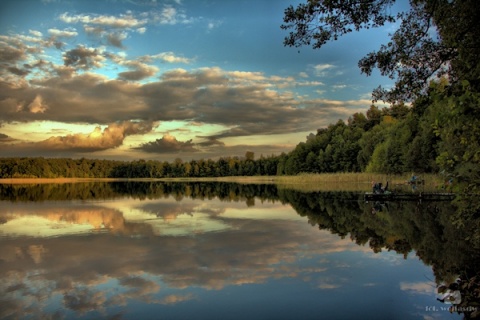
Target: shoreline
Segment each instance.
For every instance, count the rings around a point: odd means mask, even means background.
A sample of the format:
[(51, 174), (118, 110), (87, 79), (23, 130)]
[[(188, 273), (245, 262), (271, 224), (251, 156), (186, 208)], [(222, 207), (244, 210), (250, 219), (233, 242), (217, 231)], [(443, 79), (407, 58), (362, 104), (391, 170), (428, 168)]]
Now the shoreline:
[[(249, 184), (274, 184), (281, 188), (291, 188), (304, 191), (370, 191), (372, 181), (384, 182), (388, 181), (392, 187), (399, 187), (406, 186), (410, 175), (405, 174), (401, 175), (371, 174), (373, 173), (324, 173), (322, 174), (301, 174), (294, 176), (239, 176), (217, 177), (203, 177), (193, 178), (189, 177), (175, 178), (0, 178), (0, 184), (7, 185), (63, 184), (107, 182), (180, 182), (219, 182)], [(442, 180), (440, 176), (431, 174), (422, 176), (425, 182), (424, 187), (426, 189), (436, 188), (442, 184)]]
[(71, 183), (100, 182), (126, 182), (130, 181), (143, 182), (227, 182), (250, 183), (275, 183), (273, 177), (259, 176), (257, 177), (208, 177), (186, 178), (0, 178), (0, 184), (46, 184), (50, 183), (54, 184)]
[[(189, 177), (167, 178), (81, 178), (77, 177), (65, 178), (0, 178), (0, 184), (33, 184), (56, 183), (72, 183), (95, 182), (135, 181), (142, 182), (227, 182), (250, 183), (281, 183), (295, 184), (318, 183), (370, 183), (373, 175), (368, 175), (369, 179), (363, 178), (364, 174), (360, 173), (348, 174), (349, 178), (345, 178), (343, 173), (337, 174), (304, 174), (293, 176), (237, 176), (215, 177)], [(390, 180), (385, 175), (379, 174), (372, 178), (383, 180)]]
[(86, 182), (102, 182), (121, 181), (115, 178), (0, 178), (0, 184), (46, 184), (50, 183), (55, 184), (71, 183)]

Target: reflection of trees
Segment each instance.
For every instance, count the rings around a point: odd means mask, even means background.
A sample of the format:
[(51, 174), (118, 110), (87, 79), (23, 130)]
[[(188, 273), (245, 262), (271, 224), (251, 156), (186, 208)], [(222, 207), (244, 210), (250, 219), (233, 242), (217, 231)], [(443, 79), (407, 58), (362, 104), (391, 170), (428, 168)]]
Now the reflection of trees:
[[(359, 245), (369, 245), (374, 252), (385, 250), (393, 250), (405, 257), (414, 250), (418, 257), (433, 268), (438, 283), (453, 281), (458, 275), (462, 280), (460, 287), (462, 291), (462, 306), (477, 306), (479, 298), (479, 273), (480, 257), (478, 246), (471, 245), (478, 242), (478, 218), (479, 199), (469, 198), (456, 203), (412, 202), (364, 203), (362, 194), (349, 192), (312, 192), (308, 193), (286, 189), (279, 189), (274, 185), (224, 183), (212, 182), (167, 183), (155, 182), (115, 182), (109, 183), (42, 184), (32, 186), (20, 185), (0, 185), (0, 200), (21, 201), (65, 200), (82, 199), (110, 199), (126, 197), (141, 199), (158, 199), (170, 197), (179, 200), (186, 198), (203, 200), (216, 198), (225, 201), (243, 202), (250, 206), (255, 204), (255, 200), (288, 203), (302, 216), (308, 218), (309, 223), (344, 238), (349, 237)], [(254, 243), (267, 243), (269, 248), (275, 245), (266, 238)], [(202, 254), (203, 259), (217, 252), (213, 251)], [(242, 254), (247, 255), (251, 247), (247, 246)], [(183, 255), (183, 259), (192, 259), (187, 255)], [(237, 243), (244, 245), (243, 240)], [(184, 265), (190, 265), (187, 260)]]
[(210, 199), (217, 198), (224, 201), (245, 201), (250, 200), (256, 197), (262, 200), (278, 200), (278, 194), (277, 187), (272, 184), (268, 185), (262, 184), (243, 184), (216, 182), (190, 182), (186, 183), (170, 182), (147, 182), (129, 181), (127, 182), (95, 182), (79, 183), (20, 185), (4, 184), (0, 184), (0, 200), (8, 200), (13, 202), (26, 201), (69, 200), (87, 200), (112, 199), (124, 197), (131, 197), (139, 199), (158, 199), (171, 196), (180, 201), (184, 197), (195, 199)]
[[(323, 192), (304, 193), (291, 190), (284, 190), (280, 194), (300, 215), (307, 216), (311, 225), (318, 225), (320, 229), (327, 229), (343, 238), (349, 235), (351, 239), (361, 246), (368, 242), (374, 252), (378, 252), (384, 249), (395, 251), (406, 256), (414, 249), (417, 256), (425, 263), (432, 266), (437, 282), (453, 282), (458, 275), (462, 279), (461, 286), (463, 301), (458, 307), (476, 307), (480, 310), (480, 275), (479, 271), (480, 259), (480, 252), (469, 240), (468, 235), (475, 235), (475, 229), (468, 225), (461, 225), (458, 210), (467, 210), (457, 204), (444, 202), (440, 203), (430, 202), (423, 203), (409, 202), (392, 202), (385, 205), (385, 210), (375, 211), (372, 215), (372, 203), (364, 203), (362, 195), (345, 192), (341, 193)], [(452, 223), (452, 215), (457, 219), (456, 224)], [(471, 312), (465, 312), (466, 317), (471, 317)]]
[(124, 195), (115, 193), (110, 184), (105, 182), (88, 182), (84, 183), (46, 184), (27, 184), (23, 185), (9, 184), (0, 184), (0, 200), (8, 200), (13, 202), (24, 201), (43, 201), (52, 200), (56, 201), (61, 200), (86, 200), (90, 199), (94, 200), (105, 199), (110, 199), (117, 198)]

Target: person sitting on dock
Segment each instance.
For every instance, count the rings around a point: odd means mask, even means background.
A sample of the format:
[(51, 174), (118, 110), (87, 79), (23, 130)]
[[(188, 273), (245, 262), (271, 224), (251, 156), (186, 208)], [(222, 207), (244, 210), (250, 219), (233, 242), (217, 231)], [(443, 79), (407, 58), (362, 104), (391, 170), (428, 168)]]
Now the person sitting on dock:
[(372, 190), (373, 194), (383, 194), (388, 191), (388, 180), (386, 183), (385, 187), (382, 187), (382, 183), (377, 183), (373, 181), (372, 182)]

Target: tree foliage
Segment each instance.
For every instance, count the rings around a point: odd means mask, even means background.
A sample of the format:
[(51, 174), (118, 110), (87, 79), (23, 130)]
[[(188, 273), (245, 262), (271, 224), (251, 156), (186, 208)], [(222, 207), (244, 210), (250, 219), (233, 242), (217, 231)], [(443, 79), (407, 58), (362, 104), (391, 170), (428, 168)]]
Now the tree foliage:
[(252, 176), (257, 175), (276, 175), (279, 158), (275, 156), (261, 157), (255, 161), (253, 152), (247, 152), (248, 158), (230, 157), (222, 157), (215, 161), (211, 159), (199, 159), (186, 162), (179, 158), (172, 162), (142, 159), (131, 161), (121, 161), (90, 159), (44, 158), (40, 157), (34, 158), (0, 158), (0, 178), (128, 178), (167, 178), (192, 177)]
[(310, 45), (314, 48), (320, 48), (328, 42), (355, 30), (381, 27), (388, 23), (399, 21), (399, 28), (391, 35), (391, 39), (387, 44), (383, 44), (378, 51), (369, 53), (357, 63), (362, 73), (370, 76), (375, 67), (384, 75), (396, 80), (395, 86), (389, 91), (380, 86), (373, 91), (373, 99), (392, 102), (399, 101), (412, 101), (425, 94), (432, 76), (447, 76), (453, 84), (466, 79), (478, 90), (480, 86), (480, 68), (478, 64), (480, 56), (480, 28), (479, 24), (480, 12), (477, 1), (473, 0), (410, 0), (410, 9), (393, 14), (393, 5), (396, 0), (359, 0), (337, 1), (332, 0), (316, 1), (309, 0), (304, 4), (299, 4), (295, 9), (292, 5), (285, 10), (283, 29), (288, 30), (293, 29), (284, 40), (284, 46), (297, 46)]
[(439, 155), (436, 161), (440, 167), (447, 172), (470, 184), (469, 189), (480, 187), (480, 93), (472, 91), (471, 86), (465, 81), (458, 89), (460, 92), (453, 94), (437, 86), (432, 89), (431, 98), (431, 112), (434, 113), (432, 126), (435, 134), (438, 138), (438, 145)]

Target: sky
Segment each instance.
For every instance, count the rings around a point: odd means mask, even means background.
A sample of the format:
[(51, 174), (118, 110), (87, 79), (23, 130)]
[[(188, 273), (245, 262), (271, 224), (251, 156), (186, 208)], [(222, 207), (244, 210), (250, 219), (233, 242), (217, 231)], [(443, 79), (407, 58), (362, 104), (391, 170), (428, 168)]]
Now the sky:
[(361, 74), (357, 64), (359, 59), (387, 42), (394, 25), (350, 34), (316, 51), (308, 47), (292, 48), (283, 46), (283, 39), (289, 32), (281, 29), (285, 8), (302, 2), (297, 0), (121, 0), (88, 1), (59, 0), (3, 0), (0, 4), (0, 157), (24, 157), (29, 156), (110, 159), (124, 160), (151, 159), (164, 161), (202, 159), (245, 155), (246, 151), (255, 152), (255, 158), (288, 152), (318, 129), (347, 118), (356, 112), (364, 112), (371, 106), (371, 91), (380, 85), (388, 88), (394, 81), (375, 73), (368, 77)]

